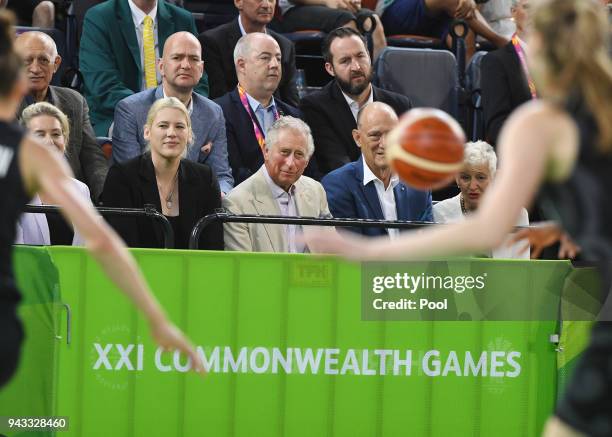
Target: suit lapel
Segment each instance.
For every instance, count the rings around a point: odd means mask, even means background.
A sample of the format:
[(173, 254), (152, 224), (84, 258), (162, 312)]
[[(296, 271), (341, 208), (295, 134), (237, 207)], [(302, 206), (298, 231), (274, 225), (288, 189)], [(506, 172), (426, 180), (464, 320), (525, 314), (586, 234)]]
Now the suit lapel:
[(350, 143), (350, 147), (347, 151), (349, 157), (353, 160), (357, 159), (359, 152), (358, 148), (352, 136), (352, 130), (356, 128), (356, 123), (349, 106), (339, 86), (335, 80), (332, 80), (329, 85), (331, 87), (330, 92), (335, 108), (334, 112), (338, 117), (337, 122), (333, 124), (338, 127), (337, 128), (344, 139), (344, 144), (349, 145)]
[[(254, 186), (253, 200), (254, 206), (258, 214), (263, 215), (281, 215), (280, 209), (276, 201), (272, 198), (272, 194), (264, 175), (262, 166), (256, 174), (256, 180)], [(269, 240), (274, 252), (286, 252), (287, 248), (283, 232), (283, 225), (273, 224), (262, 224), (268, 236)]]
[[(140, 156), (140, 167), (139, 176), (143, 201), (143, 205), (149, 204), (154, 205), (157, 211), (162, 212), (161, 204), (154, 167), (152, 161), (150, 153), (146, 153)], [(158, 243), (162, 246), (164, 241), (163, 237), (163, 233), (159, 226), (156, 222), (153, 227)]]
[(358, 165), (356, 169), (355, 179), (357, 179), (358, 185), (366, 199), (368, 205), (373, 214), (375, 219), (382, 220), (384, 219), (382, 210), (374, 182), (372, 181), (366, 185), (364, 185), (363, 172), (365, 164), (363, 160), (363, 156), (361, 156), (358, 161)]
[[(232, 101), (235, 107), (240, 120), (242, 120), (239, 131), (241, 139), (245, 139), (244, 134), (249, 139), (239, 144), (240, 149), (245, 150), (258, 150), (261, 155), (262, 153), (254, 133), (252, 122), (247, 111), (245, 109), (240, 100), (238, 92), (236, 88), (234, 88), (230, 95)], [(258, 123), (256, 117), (254, 122)]]
[[(138, 71), (140, 76), (142, 76), (141, 59), (140, 52), (130, 8), (127, 0), (117, 0), (117, 12), (116, 16), (121, 32)], [(161, 44), (160, 47), (164, 47)]]
[(410, 211), (410, 207), (406, 191), (406, 187), (401, 183), (398, 183), (394, 189), (394, 197), (395, 199), (397, 216), (398, 220), (408, 220), (411, 216)]
[(197, 179), (187, 164), (183, 164), (186, 160), (182, 160), (181, 166), (179, 172), (178, 184), (179, 194), (179, 220), (183, 231), (190, 231), (196, 221), (200, 218), (199, 213), (201, 211), (202, 193), (198, 192), (197, 187)]
[(512, 73), (517, 79), (517, 83), (520, 83), (520, 92), (523, 99), (531, 100), (531, 93), (529, 89), (528, 81), (522, 66), (519, 58), (511, 42), (506, 45), (506, 49), (510, 57), (512, 64)]
[[(73, 106), (70, 104), (62, 93), (58, 93), (54, 87), (50, 86), (48, 91), (50, 95), (51, 100), (55, 106), (65, 113), (70, 123), (71, 131), (76, 131), (77, 127), (74, 122), (77, 118), (74, 113)], [(81, 168), (79, 157), (81, 145), (76, 143), (76, 132), (71, 132), (68, 146), (66, 150), (66, 157), (69, 162), (72, 169), (77, 169)]]

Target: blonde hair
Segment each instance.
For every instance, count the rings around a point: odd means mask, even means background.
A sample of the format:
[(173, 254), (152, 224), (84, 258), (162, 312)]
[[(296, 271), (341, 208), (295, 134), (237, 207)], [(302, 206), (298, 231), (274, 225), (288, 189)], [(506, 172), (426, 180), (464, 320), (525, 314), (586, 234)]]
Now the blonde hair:
[(567, 100), (573, 91), (578, 91), (595, 118), (599, 131), (598, 141), (600, 150), (608, 153), (612, 152), (612, 79), (612, 63), (608, 54), (610, 31), (606, 10), (597, 0), (535, 0), (533, 4), (532, 14), (533, 30), (541, 37), (542, 49), (532, 61), (533, 72), (538, 88), (544, 96), (561, 101)]
[(38, 102), (27, 107), (22, 111), (21, 120), (22, 124), (27, 127), (31, 120), (36, 117), (45, 115), (50, 116), (56, 119), (60, 122), (62, 133), (64, 137), (66, 148), (69, 142), (70, 130), (69, 122), (67, 117), (58, 107), (46, 102)]
[[(184, 115), (188, 132), (188, 141), (182, 156), (186, 156), (188, 150), (194, 139), (192, 128), (191, 118), (187, 109), (183, 103), (177, 97), (167, 97), (155, 101), (149, 110), (146, 120), (145, 125), (150, 130), (156, 117), (161, 110), (170, 108), (178, 110)], [(147, 142), (146, 150), (150, 150), (150, 146)]]

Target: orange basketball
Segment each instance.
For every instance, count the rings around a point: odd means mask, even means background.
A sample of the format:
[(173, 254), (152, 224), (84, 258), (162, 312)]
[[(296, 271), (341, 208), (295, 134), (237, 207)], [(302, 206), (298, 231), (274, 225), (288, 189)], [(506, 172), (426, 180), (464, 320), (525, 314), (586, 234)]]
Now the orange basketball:
[(398, 175), (406, 184), (421, 190), (431, 190), (443, 187), (450, 182), (463, 165), (463, 154), (465, 139), (465, 135), (459, 123), (444, 111), (431, 108), (417, 108), (407, 112), (401, 117), (397, 126), (388, 134), (385, 147), (387, 160)]

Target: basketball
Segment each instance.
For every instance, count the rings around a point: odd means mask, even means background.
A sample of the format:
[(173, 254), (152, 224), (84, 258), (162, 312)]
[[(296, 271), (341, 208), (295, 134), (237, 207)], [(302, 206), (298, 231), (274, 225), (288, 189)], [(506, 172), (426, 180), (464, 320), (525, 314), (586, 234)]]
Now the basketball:
[(387, 160), (398, 175), (405, 183), (417, 189), (424, 190), (432, 190), (440, 188), (448, 184), (463, 165), (463, 154), (465, 139), (465, 135), (459, 123), (444, 111), (431, 108), (417, 108), (409, 111), (400, 117), (398, 124), (388, 135), (385, 147)]

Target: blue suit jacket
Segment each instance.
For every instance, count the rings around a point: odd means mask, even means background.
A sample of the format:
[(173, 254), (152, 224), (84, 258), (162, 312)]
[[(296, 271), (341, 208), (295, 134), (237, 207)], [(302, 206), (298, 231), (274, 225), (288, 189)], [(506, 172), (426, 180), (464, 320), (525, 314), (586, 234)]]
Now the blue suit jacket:
[[(97, 136), (107, 136), (109, 127), (112, 121), (115, 107), (120, 100), (132, 94), (140, 91), (143, 74), (141, 64), (141, 56), (130, 8), (127, 0), (107, 0), (88, 9), (84, 18), (82, 35), (80, 42), (79, 61), (84, 83), (83, 92), (89, 106), (91, 123)], [(157, 0), (157, 15), (159, 52), (161, 56), (165, 42), (169, 36), (178, 31), (186, 31), (198, 35), (194, 19), (190, 12), (161, 0)], [(206, 73), (204, 73), (195, 91), (203, 95), (208, 96), (208, 82)]]
[[(330, 211), (334, 218), (354, 218), (384, 220), (382, 209), (374, 183), (363, 185), (363, 155), (358, 160), (347, 164), (327, 174), (321, 181), (326, 192)], [(421, 221), (433, 221), (431, 193), (413, 189), (400, 182), (394, 189), (397, 214), (398, 220)], [(387, 234), (385, 228), (351, 228), (356, 232), (371, 236)]]
[[(187, 159), (196, 162), (208, 164), (215, 172), (222, 192), (228, 193), (234, 185), (228, 159), (224, 113), (219, 106), (207, 98), (194, 93), (192, 95), (193, 103), (193, 111), (191, 117), (194, 136), (194, 143), (188, 151)], [(122, 163), (140, 155), (145, 151), (146, 142), (143, 136), (143, 131), (149, 109), (155, 101), (163, 97), (163, 90), (161, 86), (134, 94), (120, 101), (115, 110), (112, 145), (112, 159), (114, 163)], [(204, 153), (199, 149), (208, 142), (212, 142), (212, 147), (209, 153)]]
[[(234, 89), (214, 101), (220, 105), (225, 117), (229, 160), (236, 186), (258, 171), (264, 161), (263, 156), (256, 138), (251, 119), (240, 100), (237, 88)], [(280, 115), (292, 116), (301, 119), (301, 111), (275, 98), (275, 103)], [(253, 118), (257, 123), (257, 118), (253, 114)]]

